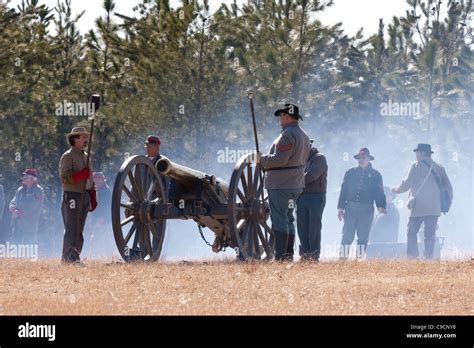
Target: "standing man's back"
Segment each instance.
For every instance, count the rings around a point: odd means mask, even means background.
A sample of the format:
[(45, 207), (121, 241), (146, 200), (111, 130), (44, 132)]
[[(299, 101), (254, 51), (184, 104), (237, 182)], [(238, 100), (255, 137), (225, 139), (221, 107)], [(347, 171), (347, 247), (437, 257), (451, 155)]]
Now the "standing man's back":
[[(424, 225), (424, 256), (429, 259), (433, 258), (436, 230), (439, 217), (443, 211), (442, 200), (443, 198), (449, 206), (453, 198), (453, 190), (451, 184), (444, 168), (434, 161), (431, 157), (433, 153), (430, 144), (419, 144), (415, 150), (417, 162), (413, 164), (408, 174), (399, 187), (394, 187), (392, 192), (399, 193), (410, 191), (409, 197), (409, 203), (410, 214), (407, 235), (407, 256), (410, 258), (416, 258), (419, 256), (417, 235), (422, 223)], [(447, 198), (442, 196), (443, 190), (447, 194)]]

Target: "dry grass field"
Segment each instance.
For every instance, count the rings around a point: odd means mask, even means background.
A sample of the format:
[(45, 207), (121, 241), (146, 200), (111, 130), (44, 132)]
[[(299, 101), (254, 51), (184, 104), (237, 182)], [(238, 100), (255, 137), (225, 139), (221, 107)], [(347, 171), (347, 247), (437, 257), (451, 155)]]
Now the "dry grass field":
[(385, 262), (380, 261), (354, 262), (328, 262), (317, 264), (300, 263), (286, 264), (220, 262), (137, 264), (86, 261), (86, 267), (61, 265), (57, 260), (35, 262), (3, 259), (0, 262), (0, 314), (11, 315), (250, 315), (474, 315), (474, 265), (473, 261), (447, 262), (417, 262), (413, 261)]

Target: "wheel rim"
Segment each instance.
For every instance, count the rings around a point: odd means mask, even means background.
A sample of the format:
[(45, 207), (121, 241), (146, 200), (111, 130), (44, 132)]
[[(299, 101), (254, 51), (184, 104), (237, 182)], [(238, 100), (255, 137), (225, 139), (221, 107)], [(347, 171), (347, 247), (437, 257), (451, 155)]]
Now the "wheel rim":
[(234, 169), (229, 187), (229, 200), (228, 204), (229, 226), (234, 244), (238, 249), (236, 251), (239, 257), (246, 260), (253, 259), (264, 259), (268, 260), (272, 258), (274, 253), (274, 243), (273, 232), (267, 223), (269, 212), (268, 197), (262, 197), (264, 193), (263, 171), (260, 165), (256, 165), (252, 160), (255, 154), (250, 154), (242, 157), (236, 165)]
[(121, 167), (115, 181), (112, 198), (112, 223), (115, 241), (122, 258), (126, 261), (155, 261), (159, 259), (161, 253), (166, 227), (166, 220), (155, 220), (150, 214), (150, 207), (153, 202), (167, 202), (162, 178), (158, 173), (151, 160), (144, 156), (133, 156), (126, 160)]

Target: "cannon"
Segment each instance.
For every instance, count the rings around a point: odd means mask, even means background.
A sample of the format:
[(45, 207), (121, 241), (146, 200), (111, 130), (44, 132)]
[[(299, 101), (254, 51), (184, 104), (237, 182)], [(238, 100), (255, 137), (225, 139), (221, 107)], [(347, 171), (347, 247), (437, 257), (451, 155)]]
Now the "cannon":
[(213, 176), (175, 163), (166, 158), (162, 158), (155, 164), (145, 156), (132, 156), (123, 163), (115, 179), (112, 196), (112, 224), (115, 241), (122, 258), (126, 261), (157, 261), (160, 256), (166, 229), (166, 221), (173, 219), (188, 219), (196, 222), (202, 235), (202, 228), (207, 227), (216, 234), (212, 249), (215, 253), (230, 248), (234, 249), (239, 260), (270, 260), (274, 253), (274, 243), (273, 232), (267, 223), (269, 216), (268, 197), (264, 195), (262, 167), (254, 161), (254, 154), (248, 154), (239, 159), (233, 171), (229, 185)]

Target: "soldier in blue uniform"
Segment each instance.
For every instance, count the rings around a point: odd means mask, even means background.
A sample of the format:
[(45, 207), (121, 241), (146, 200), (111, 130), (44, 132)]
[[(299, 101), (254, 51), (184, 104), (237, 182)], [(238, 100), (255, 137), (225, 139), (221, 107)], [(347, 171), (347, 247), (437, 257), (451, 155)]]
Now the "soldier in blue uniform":
[(375, 159), (370, 153), (367, 148), (363, 148), (354, 157), (358, 162), (359, 165), (348, 170), (345, 174), (340, 193), (338, 204), (338, 217), (340, 221), (344, 220), (341, 245), (340, 258), (344, 260), (347, 259), (351, 245), (357, 231), (357, 257), (362, 258), (365, 254), (368, 242), (370, 231), (374, 217), (374, 200), (380, 214), (386, 214), (386, 199), (383, 188), (383, 180), (381, 174), (369, 163)]
[(307, 134), (299, 125), (298, 120), (303, 118), (299, 115), (299, 108), (293, 104), (286, 104), (283, 108), (276, 111), (273, 115), (279, 118), (282, 129), (280, 134), (273, 143), (268, 154), (262, 156), (259, 160), (265, 171), (265, 187), (268, 192), (272, 228), (275, 238), (275, 260), (291, 260), (293, 256), (293, 247), (295, 239), (295, 231), (293, 211), (296, 205), (296, 201), (302, 192), (305, 185), (304, 172), (310, 149), (310, 140)]

